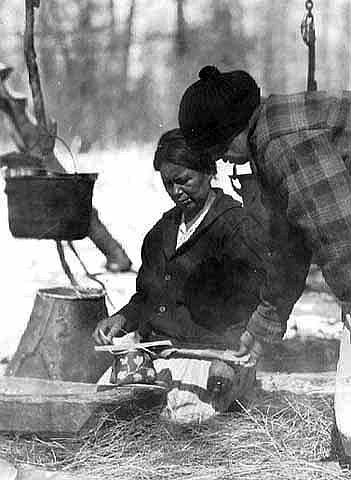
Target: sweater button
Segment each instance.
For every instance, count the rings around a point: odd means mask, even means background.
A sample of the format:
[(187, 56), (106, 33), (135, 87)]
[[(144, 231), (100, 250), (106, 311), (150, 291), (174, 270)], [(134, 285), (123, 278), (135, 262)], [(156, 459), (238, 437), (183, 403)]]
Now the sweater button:
[(166, 281), (170, 281), (171, 279), (171, 275), (170, 274), (166, 274), (164, 278), (165, 278)]
[(166, 310), (166, 306), (162, 305), (159, 307), (159, 312), (161, 313), (165, 313), (167, 309)]

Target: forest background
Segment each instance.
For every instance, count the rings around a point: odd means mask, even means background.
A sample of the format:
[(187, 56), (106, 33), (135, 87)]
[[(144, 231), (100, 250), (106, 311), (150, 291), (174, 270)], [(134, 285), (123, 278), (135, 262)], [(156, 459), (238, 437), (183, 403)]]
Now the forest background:
[[(82, 137), (82, 148), (86, 150), (95, 144), (101, 148), (121, 146), (134, 142), (152, 142), (165, 130), (176, 125), (179, 100), (186, 86), (196, 80), (199, 69), (206, 64), (215, 64), (220, 70), (246, 69), (255, 77), (261, 87), (263, 95), (300, 91), (306, 89), (307, 49), (300, 36), (300, 24), (305, 12), (305, 2), (300, 0), (43, 0), (37, 15), (36, 28), (36, 45), (49, 114), (58, 121), (59, 135), (69, 143), (75, 135)], [(314, 6), (317, 40), (317, 80), (319, 89), (346, 89), (350, 87), (350, 40), (351, 2), (347, 0), (316, 0)], [(0, 4), (0, 61), (13, 66), (16, 70), (11, 79), (13, 87), (22, 92), (29, 90), (23, 55), (24, 0), (12, 0)]]

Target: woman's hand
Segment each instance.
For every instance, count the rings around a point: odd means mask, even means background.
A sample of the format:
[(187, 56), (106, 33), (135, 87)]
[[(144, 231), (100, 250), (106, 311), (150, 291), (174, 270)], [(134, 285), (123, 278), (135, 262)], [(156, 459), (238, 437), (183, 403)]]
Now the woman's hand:
[(261, 343), (249, 332), (245, 331), (241, 336), (239, 350), (231, 352), (240, 360), (240, 364), (245, 367), (255, 367), (263, 354), (263, 348)]
[(121, 336), (121, 332), (126, 333), (123, 328), (126, 322), (126, 318), (120, 314), (116, 314), (102, 320), (98, 323), (96, 328), (93, 334), (93, 338), (98, 345), (107, 345), (112, 344), (113, 338), (117, 336)]

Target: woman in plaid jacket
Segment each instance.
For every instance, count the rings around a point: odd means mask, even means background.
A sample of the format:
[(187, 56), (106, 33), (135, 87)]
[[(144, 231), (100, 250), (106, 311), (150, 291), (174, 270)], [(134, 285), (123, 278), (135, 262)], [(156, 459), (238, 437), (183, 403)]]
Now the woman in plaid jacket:
[(344, 92), (335, 97), (324, 92), (306, 92), (293, 95), (273, 95), (261, 103), (259, 89), (251, 76), (245, 72), (237, 71), (221, 73), (214, 67), (205, 67), (200, 73), (201, 78), (187, 89), (180, 104), (179, 117), (180, 126), (189, 146), (195, 151), (209, 153), (214, 157), (239, 163), (248, 156), (261, 188), (263, 201), (268, 211), (270, 227), (270, 250), (267, 265), (267, 279), (261, 291), (262, 301), (249, 320), (246, 350), (250, 350), (254, 339), (263, 344), (279, 341), (285, 332), (287, 319), (295, 303), (302, 293), (313, 253), (329, 285), (341, 302), (351, 302), (351, 177), (349, 167), (351, 147), (351, 92)]
[(246, 332), (242, 336), (239, 352), (249, 365), (255, 364), (267, 345), (281, 339), (286, 329), (286, 322), (295, 303), (302, 294), (313, 254), (329, 286), (343, 305), (344, 328), (337, 373), (335, 404), (336, 421), (346, 455), (341, 463), (351, 466), (351, 391), (348, 386), (351, 373), (350, 313), (351, 309), (351, 176), (350, 165), (351, 143), (351, 91), (332, 95), (325, 92), (306, 92), (290, 95), (272, 95), (263, 101), (260, 97), (260, 90), (255, 81), (248, 73), (241, 71), (222, 73), (214, 66), (206, 66), (199, 72), (200, 79), (186, 90), (181, 100), (179, 111), (180, 127), (189, 147), (198, 153), (207, 154), (235, 163), (250, 160), (252, 169), (260, 185), (269, 220), (270, 244), (266, 267), (266, 281), (261, 290), (261, 301), (249, 320)]

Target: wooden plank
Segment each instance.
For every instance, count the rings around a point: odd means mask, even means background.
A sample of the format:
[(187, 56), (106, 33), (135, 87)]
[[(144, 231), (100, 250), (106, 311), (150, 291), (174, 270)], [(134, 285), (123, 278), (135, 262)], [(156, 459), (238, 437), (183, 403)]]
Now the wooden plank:
[(204, 349), (172, 347), (163, 351), (164, 358), (173, 357), (182, 357), (198, 359), (217, 360), (221, 360), (229, 364), (238, 365), (244, 364), (245, 357), (237, 357), (233, 351), (228, 349), (224, 350), (209, 348)]
[(152, 350), (161, 348), (160, 358), (164, 358), (181, 357), (198, 359), (221, 360), (233, 365), (242, 365), (246, 357), (241, 358), (236, 356), (234, 351), (227, 349), (203, 348), (191, 348), (187, 347), (183, 348), (177, 346), (173, 346), (170, 341), (157, 341), (155, 342), (150, 342), (136, 343), (130, 346), (116, 345), (95, 346), (95, 351), (108, 352), (112, 354), (118, 354), (139, 349), (140, 350)]
[[(173, 348), (172, 342), (169, 340), (162, 340), (158, 341), (154, 341), (138, 343), (133, 343), (120, 341), (120, 342), (108, 345), (99, 346), (95, 346), (95, 351), (99, 351), (110, 352), (111, 354), (118, 353), (123, 353), (137, 349), (152, 349), (162, 347), (169, 347)], [(122, 340), (125, 337), (121, 337)]]
[(119, 387), (46, 380), (40, 379), (13, 377), (2, 377), (0, 381), (0, 431), (6, 431), (48, 433), (73, 434), (79, 432), (88, 421), (92, 417), (102, 408), (119, 409), (137, 406), (157, 405), (162, 403), (166, 390), (162, 387), (155, 385), (131, 385)]
[(61, 395), (77, 393), (86, 394), (96, 393), (98, 385), (92, 383), (70, 382), (66, 381), (50, 380), (36, 378), (3, 376), (4, 377), (0, 377), (0, 395), (54, 395), (61, 394)]
[(269, 391), (284, 391), (296, 394), (311, 395), (333, 395), (335, 391), (335, 371), (326, 371), (328, 372), (308, 373), (289, 373), (267, 372), (258, 372), (257, 377), (262, 388)]

